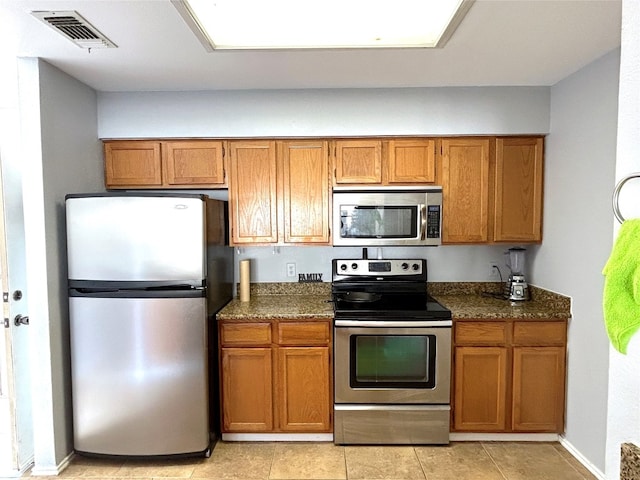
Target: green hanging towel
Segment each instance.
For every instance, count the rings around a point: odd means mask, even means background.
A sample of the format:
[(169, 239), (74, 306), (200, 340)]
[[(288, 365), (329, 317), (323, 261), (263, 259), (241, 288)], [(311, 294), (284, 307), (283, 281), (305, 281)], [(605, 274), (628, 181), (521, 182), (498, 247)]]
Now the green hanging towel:
[(640, 327), (640, 219), (631, 219), (623, 222), (609, 258), (602, 272), (605, 277), (605, 281), (603, 297), (603, 310), (606, 329), (612, 345), (621, 353), (626, 354), (627, 347), (631, 337)]

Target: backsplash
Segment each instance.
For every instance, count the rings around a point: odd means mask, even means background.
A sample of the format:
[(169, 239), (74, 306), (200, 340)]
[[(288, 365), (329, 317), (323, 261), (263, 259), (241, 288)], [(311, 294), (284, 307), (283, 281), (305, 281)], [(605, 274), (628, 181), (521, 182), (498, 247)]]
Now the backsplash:
[[(427, 260), (427, 272), (428, 282), (485, 282), (491, 280), (498, 281), (499, 277), (489, 275), (495, 273), (489, 265), (497, 264), (505, 281), (508, 276), (508, 270), (504, 262), (504, 252), (509, 246), (482, 245), (466, 246), (454, 246), (422, 247), (400, 247), (368, 248), (368, 258), (414, 258)], [(331, 282), (331, 261), (335, 258), (362, 258), (362, 247), (301, 246), (297, 247), (279, 246), (263, 246), (261, 247), (241, 247), (236, 249), (235, 279), (239, 279), (238, 262), (244, 259), (251, 259), (251, 281), (256, 283), (271, 282), (299, 282), (299, 274), (313, 273), (321, 274), (323, 282)]]

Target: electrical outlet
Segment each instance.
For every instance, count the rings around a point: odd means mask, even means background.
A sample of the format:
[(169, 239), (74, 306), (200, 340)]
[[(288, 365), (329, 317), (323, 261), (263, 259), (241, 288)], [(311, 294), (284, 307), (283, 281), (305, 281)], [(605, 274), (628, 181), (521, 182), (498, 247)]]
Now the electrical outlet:
[(488, 269), (487, 273), (490, 280), (499, 281), (500, 279), (500, 273), (499, 269), (498, 264), (494, 262), (490, 262), (488, 265)]
[(290, 277), (295, 277), (296, 273), (296, 264), (294, 263), (288, 263), (286, 264), (287, 270), (287, 276)]

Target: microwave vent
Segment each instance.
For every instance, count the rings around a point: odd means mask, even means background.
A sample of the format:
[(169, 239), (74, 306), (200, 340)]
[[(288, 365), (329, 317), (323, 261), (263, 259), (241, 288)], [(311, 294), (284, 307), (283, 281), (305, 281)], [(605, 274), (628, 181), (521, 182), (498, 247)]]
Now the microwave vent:
[(79, 14), (77, 11), (32, 11), (31, 14), (36, 18), (63, 35), (81, 48), (91, 49), (100, 48), (117, 48), (117, 46)]

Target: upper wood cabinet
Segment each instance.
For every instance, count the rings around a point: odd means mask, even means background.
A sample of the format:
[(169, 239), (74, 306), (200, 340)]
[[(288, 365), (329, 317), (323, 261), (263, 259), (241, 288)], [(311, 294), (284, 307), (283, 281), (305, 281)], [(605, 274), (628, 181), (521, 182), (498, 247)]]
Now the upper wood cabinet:
[(542, 238), (542, 225), (543, 139), (538, 137), (528, 138), (496, 138), (495, 199), (494, 214), (495, 218), (493, 239), (497, 242), (539, 242)]
[(435, 159), (436, 149), (436, 141), (433, 139), (400, 139), (388, 141), (388, 184), (426, 183), (431, 184), (436, 180), (435, 169), (436, 163)]
[(154, 141), (106, 141), (104, 145), (105, 184), (107, 188), (157, 188), (162, 187), (162, 163), (160, 142)]
[(162, 142), (162, 152), (164, 179), (166, 184), (172, 187), (201, 186), (226, 186), (223, 151), (223, 141), (194, 140), (192, 141), (178, 141)]
[(276, 160), (276, 141), (267, 141), (254, 140), (252, 141), (235, 141), (229, 142), (230, 184), (229, 195), (230, 209), (231, 239), (234, 244), (259, 243), (275, 243), (278, 239), (277, 193)]
[(491, 142), (488, 138), (450, 138), (441, 140), (443, 203), (442, 243), (486, 243), (489, 239), (489, 177)]
[(393, 139), (389, 140), (367, 139), (353, 139), (337, 140), (333, 142), (334, 180), (334, 185), (408, 185), (433, 184), (436, 180), (436, 139), (422, 138), (413, 139)]
[(335, 155), (334, 153), (335, 181), (336, 184), (382, 184), (382, 141), (374, 139), (362, 139), (360, 140), (338, 140), (334, 142)]
[(440, 152), (441, 158), (443, 197), (443, 225), (442, 242), (451, 244), (506, 243), (533, 243), (542, 241), (543, 138), (539, 137), (507, 137), (503, 138), (460, 138), (442, 139)]
[(329, 226), (330, 216), (330, 190), (328, 166), (328, 142), (320, 140), (280, 141), (232, 141), (228, 142), (230, 157), (230, 190), (229, 195), (231, 214), (232, 244), (288, 244), (292, 243), (319, 244), (329, 244), (330, 238)]
[(216, 140), (182, 140), (168, 141), (134, 140), (115, 140), (104, 142), (105, 186), (109, 189), (172, 188), (225, 188), (226, 184), (223, 148), (223, 142)]
[(278, 153), (279, 164), (282, 174), (282, 185), (281, 194), (284, 223), (284, 243), (312, 243), (325, 244), (329, 243), (330, 205), (328, 142), (317, 140), (302, 140), (300, 141), (284, 141), (278, 142)]

